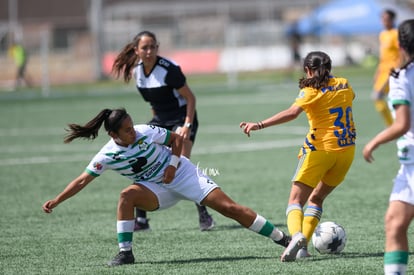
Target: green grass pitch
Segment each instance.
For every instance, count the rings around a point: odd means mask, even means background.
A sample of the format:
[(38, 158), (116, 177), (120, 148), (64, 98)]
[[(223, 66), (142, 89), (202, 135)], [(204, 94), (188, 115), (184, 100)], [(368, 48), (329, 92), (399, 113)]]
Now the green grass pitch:
[[(131, 183), (112, 172), (106, 173), (77, 195), (57, 207), (50, 216), (42, 212), (41, 205), (62, 190), (67, 183), (82, 172), (90, 159), (108, 138), (103, 130), (94, 142), (77, 140), (70, 144), (63, 144), (64, 129), (67, 123), (85, 123), (104, 108), (126, 107), (136, 123), (144, 123), (150, 119), (150, 108), (136, 91), (134, 85), (110, 81), (95, 84), (52, 87), (50, 98), (42, 98), (39, 90), (21, 90), (14, 92), (0, 92), (0, 274), (383, 274), (383, 219), (393, 178), (399, 166), (394, 143), (386, 144), (375, 152), (376, 161), (369, 165), (363, 160), (361, 152), (364, 144), (384, 127), (370, 99), (373, 71), (359, 68), (341, 68), (333, 71), (335, 75), (347, 77), (357, 94), (353, 112), (357, 127), (357, 151), (354, 163), (345, 181), (326, 201), (322, 221), (334, 221), (344, 226), (348, 239), (344, 252), (338, 255), (319, 255), (310, 244), (312, 258), (291, 263), (281, 263), (279, 259), (283, 249), (269, 240), (242, 228), (236, 222), (210, 210), (217, 224), (212, 232), (199, 232), (198, 217), (194, 203), (184, 201), (170, 209), (149, 214), (152, 232), (134, 234), (134, 252), (137, 264), (108, 269), (105, 265), (117, 252), (116, 224), (116, 207), (120, 190)], [(295, 121), (253, 133), (250, 139), (242, 133), (238, 125), (242, 120), (259, 121), (291, 105), (298, 91), (297, 81), (287, 80), (281, 72), (262, 72), (240, 75), (236, 85), (228, 85), (224, 75), (188, 76), (188, 82), (197, 98), (197, 107), (200, 126), (192, 157), (193, 162), (209, 173), (228, 195), (239, 203), (251, 207), (286, 232), (285, 211), (292, 177), (297, 161), (296, 157), (308, 126), (304, 113)], [(411, 256), (408, 271), (413, 270), (413, 261)]]

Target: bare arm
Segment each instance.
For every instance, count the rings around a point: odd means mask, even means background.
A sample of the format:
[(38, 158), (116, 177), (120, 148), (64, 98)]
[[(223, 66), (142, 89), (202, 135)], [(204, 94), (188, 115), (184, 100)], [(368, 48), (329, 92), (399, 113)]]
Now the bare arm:
[(298, 106), (294, 105), (293, 105), (287, 109), (280, 112), (262, 121), (261, 122), (261, 126), (260, 123), (250, 122), (244, 122), (244, 121), (240, 123), (240, 128), (243, 128), (243, 132), (249, 136), (250, 138), (250, 131), (257, 130), (267, 127), (275, 125), (280, 124), (296, 119), (303, 110), (303, 109)]
[(45, 202), (42, 207), (44, 212), (49, 213), (51, 213), (53, 208), (57, 206), (62, 202), (73, 196), (83, 189), (86, 185), (92, 181), (95, 177), (88, 174), (88, 173), (84, 172), (68, 184), (64, 190), (53, 199)]
[[(187, 84), (185, 84), (182, 88), (178, 89), (178, 91), (182, 97), (183, 96), (186, 100), (187, 104), (186, 109), (186, 116), (184, 124), (185, 123), (193, 123), (195, 111), (196, 103), (196, 99), (193, 93)], [(181, 132), (181, 133), (184, 138), (187, 139), (190, 137), (190, 129), (184, 126)]]
[[(167, 143), (172, 146), (171, 147), (172, 155), (179, 157), (180, 157), (182, 149), (183, 143), (183, 137), (173, 132), (171, 132), (170, 138), (168, 142)], [(171, 165), (170, 165), (165, 169), (163, 182), (165, 183), (169, 183), (174, 179), (176, 170), (177, 168)]]
[(370, 141), (365, 146), (363, 150), (363, 154), (364, 158), (367, 162), (372, 162), (374, 159), (372, 155), (373, 151), (379, 147), (380, 145), (396, 139), (403, 135), (409, 130), (411, 122), (410, 113), (410, 109), (408, 105), (398, 105), (394, 108), (396, 108), (396, 113), (395, 119), (392, 125), (384, 130), (378, 134)]

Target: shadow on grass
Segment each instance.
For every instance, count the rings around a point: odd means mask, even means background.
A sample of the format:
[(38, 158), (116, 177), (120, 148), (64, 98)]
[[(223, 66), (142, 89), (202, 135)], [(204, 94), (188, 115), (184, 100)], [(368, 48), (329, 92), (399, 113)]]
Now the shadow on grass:
[[(326, 254), (322, 255), (318, 254), (315, 256), (310, 257), (301, 259), (300, 261), (315, 261), (336, 260), (350, 259), (365, 258), (383, 258), (384, 254), (384, 252), (369, 253), (349, 252), (342, 252), (344, 253), (334, 254)], [(414, 252), (410, 252), (409, 255), (414, 255)]]
[[(238, 224), (232, 224), (218, 225), (216, 224), (214, 228), (208, 231), (223, 231), (232, 230), (236, 230), (240, 229), (245, 230), (246, 228)], [(286, 227), (286, 224), (274, 224), (275, 227), (278, 228)], [(163, 231), (175, 231), (178, 229), (176, 228), (172, 228), (168, 229), (164, 229)], [(194, 229), (194, 227), (187, 227), (186, 229), (190, 230)], [(185, 228), (181, 227), (179, 228), (182, 230)], [(207, 230), (206, 232), (208, 232)], [(140, 231), (139, 233), (141, 233)]]
[(272, 259), (276, 258), (273, 256), (265, 257), (249, 256), (246, 256), (242, 257), (218, 257), (206, 258), (184, 259), (171, 260), (151, 261), (141, 261), (134, 263), (137, 264), (188, 264), (212, 262), (229, 262), (240, 261), (249, 260), (268, 259)]
[[(239, 229), (246, 229), (246, 228), (238, 224), (229, 224), (227, 225), (216, 225), (213, 230), (214, 231), (234, 230)], [(286, 227), (286, 224), (275, 224), (273, 225), (277, 228)]]

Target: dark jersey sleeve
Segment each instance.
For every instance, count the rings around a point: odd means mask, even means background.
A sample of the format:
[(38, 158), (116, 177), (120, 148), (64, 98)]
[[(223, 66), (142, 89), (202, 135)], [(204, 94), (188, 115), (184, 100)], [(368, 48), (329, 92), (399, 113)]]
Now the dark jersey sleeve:
[(176, 89), (182, 88), (185, 84), (186, 82), (186, 78), (181, 69), (180, 66), (177, 65), (172, 63), (169, 63), (169, 65), (167, 69), (168, 70), (168, 74), (166, 76), (165, 81), (167, 85)]

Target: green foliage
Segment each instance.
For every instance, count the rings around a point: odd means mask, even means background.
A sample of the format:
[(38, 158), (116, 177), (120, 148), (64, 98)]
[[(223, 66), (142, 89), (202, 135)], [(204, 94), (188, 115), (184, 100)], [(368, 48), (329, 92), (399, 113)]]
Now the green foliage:
[[(108, 138), (103, 130), (95, 142), (78, 140), (70, 144), (63, 144), (64, 128), (68, 122), (84, 123), (104, 108), (126, 107), (137, 124), (148, 121), (151, 115), (149, 107), (136, 92), (134, 86), (115, 82), (59, 87), (53, 87), (50, 98), (42, 98), (40, 92), (31, 90), (0, 94), (0, 189), (0, 206), (2, 210), (0, 217), (0, 274), (294, 274), (382, 274), (383, 238), (383, 216), (386, 209), (393, 178), (398, 168), (394, 144), (385, 145), (375, 152), (376, 161), (372, 164), (366, 164), (361, 155), (362, 146), (375, 134), (383, 129), (383, 124), (370, 99), (372, 71), (358, 68), (336, 70), (335, 74), (348, 77), (356, 93), (354, 112), (358, 133), (355, 162), (345, 182), (328, 198), (324, 207), (323, 221), (335, 221), (344, 226), (349, 240), (341, 255), (320, 255), (310, 246), (312, 258), (292, 263), (280, 263), (279, 257), (284, 248), (275, 245), (269, 240), (242, 228), (235, 222), (211, 210), (218, 226), (211, 232), (199, 232), (198, 217), (193, 203), (184, 201), (169, 210), (150, 213), (152, 232), (134, 234), (134, 253), (138, 264), (109, 269), (105, 265), (117, 252), (116, 227), (116, 209), (119, 192), (131, 182), (111, 172), (103, 175), (76, 196), (63, 203), (49, 216), (41, 212), (41, 205), (62, 190), (68, 182), (81, 173), (93, 155)], [(296, 167), (297, 153), (307, 129), (307, 122), (304, 116), (290, 123), (255, 132), (248, 139), (239, 128), (240, 121), (259, 121), (291, 105), (297, 93), (297, 83), (284, 79), (283, 73), (263, 72), (254, 74), (242, 74), (237, 86), (228, 86), (225, 76), (191, 76), (188, 81), (197, 98), (197, 105), (200, 127), (191, 160), (207, 171), (220, 173), (212, 177), (235, 201), (252, 208), (286, 231), (285, 210), (290, 188), (290, 180)], [(414, 263), (410, 260), (410, 271)]]

